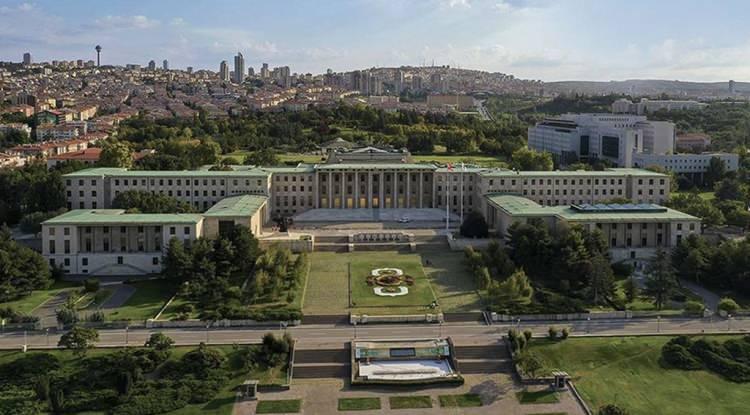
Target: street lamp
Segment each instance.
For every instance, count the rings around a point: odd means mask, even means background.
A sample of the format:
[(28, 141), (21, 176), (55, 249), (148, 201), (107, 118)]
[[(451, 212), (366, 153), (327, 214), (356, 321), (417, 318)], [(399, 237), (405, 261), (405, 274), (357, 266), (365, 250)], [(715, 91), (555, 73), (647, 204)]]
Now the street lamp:
[(587, 333), (590, 333), (591, 331), (591, 318), (589, 315), (587, 318)]
[(660, 316), (657, 316), (657, 333), (660, 333)]
[(210, 322), (207, 322), (206, 327), (206, 345), (210, 344), (209, 343), (209, 334)]
[(357, 321), (355, 320), (353, 321), (354, 331), (354, 338), (357, 339)]
[(23, 353), (26, 353), (27, 349), (27, 332), (28, 331), (24, 330), (24, 337), (23, 348), (22, 346)]
[(49, 345), (49, 328), (47, 328), (45, 330), (46, 344), (47, 348)]
[(731, 329), (731, 325), (732, 315), (730, 314), (728, 314), (728, 318), (727, 321), (728, 325), (727, 327), (727, 331), (730, 331)]
[(129, 327), (127, 324), (125, 327), (125, 347), (127, 347), (129, 342), (129, 337), (128, 335), (129, 331)]

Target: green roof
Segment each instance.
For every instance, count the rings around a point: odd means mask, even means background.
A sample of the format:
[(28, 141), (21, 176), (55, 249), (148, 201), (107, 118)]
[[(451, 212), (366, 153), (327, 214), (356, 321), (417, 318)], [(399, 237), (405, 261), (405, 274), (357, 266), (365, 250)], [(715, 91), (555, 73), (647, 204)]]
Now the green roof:
[(72, 210), (43, 222), (43, 224), (52, 225), (63, 225), (67, 224), (74, 225), (105, 225), (136, 224), (151, 225), (174, 224), (195, 224), (199, 222), (204, 218), (199, 214), (163, 214), (125, 213), (125, 211), (120, 209), (82, 209), (80, 210)]
[(665, 174), (655, 172), (643, 169), (629, 168), (612, 168), (600, 171), (589, 171), (585, 170), (565, 171), (556, 170), (554, 171), (519, 171), (499, 169), (487, 169), (480, 172), (480, 175), (490, 177), (516, 177), (520, 178), (529, 177), (549, 176), (562, 177), (570, 177), (623, 176), (667, 177)]
[(255, 168), (249, 169), (222, 171), (200, 170), (182, 170), (178, 171), (146, 170), (130, 170), (122, 168), (92, 168), (78, 171), (64, 175), (64, 177), (99, 177), (106, 176), (149, 177), (175, 177), (179, 178), (186, 177), (267, 177), (270, 172)]
[(241, 195), (223, 199), (205, 212), (202, 216), (209, 217), (222, 217), (251, 216), (255, 214), (262, 205), (267, 200), (267, 196), (251, 195)]
[(357, 169), (374, 170), (397, 170), (412, 169), (435, 170), (436, 166), (432, 164), (406, 163), (334, 163), (330, 164), (319, 164), (314, 167), (320, 171), (329, 170)]
[(510, 194), (494, 193), (485, 196), (491, 203), (506, 211), (513, 216), (526, 217), (537, 217), (554, 216), (570, 222), (606, 222), (610, 221), (625, 222), (651, 222), (675, 220), (699, 221), (700, 219), (691, 215), (671, 209), (655, 205), (650, 209), (638, 209), (639, 205), (635, 205), (631, 212), (626, 209), (613, 209), (609, 211), (602, 209), (588, 211), (574, 208), (569, 206), (550, 206), (546, 207), (524, 197)]
[(274, 174), (279, 173), (315, 173), (315, 166), (311, 164), (300, 164), (296, 166), (288, 166), (266, 167), (261, 168)]

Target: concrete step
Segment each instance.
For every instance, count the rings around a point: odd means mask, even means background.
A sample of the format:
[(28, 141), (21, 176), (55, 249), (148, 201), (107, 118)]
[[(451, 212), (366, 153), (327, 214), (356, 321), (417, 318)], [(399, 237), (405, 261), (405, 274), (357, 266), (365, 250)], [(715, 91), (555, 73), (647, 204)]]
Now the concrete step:
[(333, 363), (340, 364), (348, 364), (350, 360), (350, 354), (348, 349), (320, 349), (318, 350), (295, 350), (294, 361), (295, 367), (299, 364), (329, 364)]
[[(465, 375), (470, 374), (485, 374), (508, 373), (512, 372), (512, 365), (510, 360), (481, 360), (463, 361), (459, 360), (458, 363), (458, 372)], [(296, 367), (295, 369), (295, 377), (296, 375)]]
[(497, 359), (508, 359), (509, 357), (506, 347), (503, 345), (488, 345), (484, 346), (455, 346), (454, 349), (457, 360), (488, 359), (492, 360)]
[(294, 365), (293, 375), (293, 379), (311, 379), (334, 378), (345, 378), (350, 376), (350, 366), (347, 364), (341, 364), (339, 365), (302, 366)]
[(444, 316), (446, 322), (484, 322), (483, 316), (481, 312), (464, 312), (462, 313), (445, 313)]

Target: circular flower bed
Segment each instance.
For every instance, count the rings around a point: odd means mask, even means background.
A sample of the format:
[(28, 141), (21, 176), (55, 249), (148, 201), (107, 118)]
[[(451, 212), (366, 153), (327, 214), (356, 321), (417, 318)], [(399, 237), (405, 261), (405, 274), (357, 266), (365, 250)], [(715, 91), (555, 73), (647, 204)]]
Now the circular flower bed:
[(376, 286), (380, 287), (376, 290), (376, 294), (381, 295), (385, 295), (387, 293), (402, 295), (409, 291), (404, 291), (405, 287), (401, 287), (402, 285), (406, 285), (410, 286), (414, 284), (414, 280), (412, 276), (405, 275), (401, 269), (395, 268), (379, 268), (371, 271), (371, 275), (367, 277), (367, 282), (369, 286)]

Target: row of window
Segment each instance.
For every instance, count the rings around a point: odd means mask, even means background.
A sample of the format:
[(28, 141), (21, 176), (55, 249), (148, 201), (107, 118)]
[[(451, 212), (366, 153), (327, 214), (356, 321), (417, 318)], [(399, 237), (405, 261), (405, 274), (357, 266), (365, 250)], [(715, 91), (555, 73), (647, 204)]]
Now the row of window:
[[(150, 179), (125, 179), (114, 179), (114, 185), (119, 186), (122, 181), (123, 186), (127, 186), (131, 185), (136, 186), (140, 183), (141, 186), (146, 186), (147, 182), (152, 186), (156, 186), (157, 179)], [(183, 179), (158, 179), (158, 183), (159, 187), (164, 185), (171, 186), (175, 184), (180, 187), (183, 183)], [(202, 185), (206, 186), (210, 185), (214, 186), (218, 184), (223, 187), (226, 183), (225, 179), (218, 179), (218, 183), (216, 179), (202, 179)], [(199, 186), (201, 182), (199, 179), (192, 179), (193, 186)], [(232, 184), (239, 187), (240, 179), (232, 179)], [(190, 187), (191, 179), (184, 179), (184, 184)], [(72, 186), (72, 181), (68, 178), (65, 183), (68, 187)], [(244, 181), (246, 186), (250, 186), (251, 180), (246, 178)], [(84, 186), (85, 184), (84, 180), (78, 180), (78, 186)], [(259, 179), (256, 182), (257, 186), (262, 186), (263, 180)], [(96, 186), (96, 180), (91, 180), (91, 186)]]

